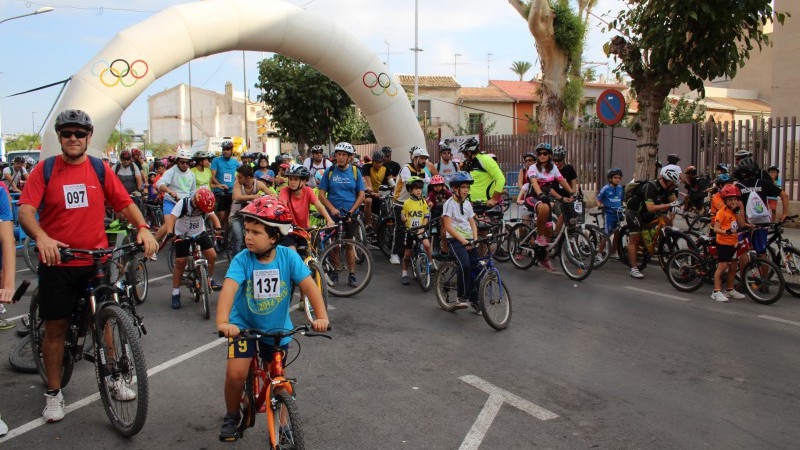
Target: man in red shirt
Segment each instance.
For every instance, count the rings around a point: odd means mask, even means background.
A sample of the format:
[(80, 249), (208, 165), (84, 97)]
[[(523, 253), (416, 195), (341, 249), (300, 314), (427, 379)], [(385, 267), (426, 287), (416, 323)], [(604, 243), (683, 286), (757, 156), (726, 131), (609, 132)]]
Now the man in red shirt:
[[(105, 203), (109, 204), (138, 229), (137, 242), (144, 245), (145, 255), (150, 257), (157, 249), (157, 244), (142, 216), (120, 181), (104, 162), (105, 177), (102, 187), (93, 162), (86, 153), (92, 137), (93, 127), (90, 117), (82, 110), (65, 110), (56, 117), (55, 127), (63, 154), (55, 158), (49, 181), (45, 182), (44, 173), (45, 160), (41, 161), (31, 176), (20, 198), (19, 220), (25, 232), (35, 240), (43, 262), (39, 270), (40, 317), (44, 321), (45, 335), (42, 347), (44, 364), (48, 380), (48, 388), (43, 418), (48, 422), (56, 422), (64, 418), (64, 404), (60, 381), (65, 338), (70, 316), (91, 275), (91, 261), (76, 260), (62, 264), (59, 249), (68, 247), (93, 249), (108, 247), (104, 223)], [(118, 400), (132, 400), (136, 394), (121, 380), (109, 382), (109, 388)], [(34, 217), (39, 209), (39, 223)]]

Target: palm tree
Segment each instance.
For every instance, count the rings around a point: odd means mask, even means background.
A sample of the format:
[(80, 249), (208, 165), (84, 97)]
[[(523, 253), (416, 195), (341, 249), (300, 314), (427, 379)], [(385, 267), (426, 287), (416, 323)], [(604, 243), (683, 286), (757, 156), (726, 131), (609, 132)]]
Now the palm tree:
[(532, 64), (527, 61), (514, 61), (510, 69), (510, 70), (519, 76), (519, 80), (522, 81), (525, 73), (532, 68)]

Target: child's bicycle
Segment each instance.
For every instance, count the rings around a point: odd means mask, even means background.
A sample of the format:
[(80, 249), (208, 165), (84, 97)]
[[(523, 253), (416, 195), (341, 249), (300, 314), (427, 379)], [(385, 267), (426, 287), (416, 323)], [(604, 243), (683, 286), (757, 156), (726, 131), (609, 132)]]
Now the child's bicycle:
[[(668, 280), (675, 289), (685, 292), (691, 292), (697, 290), (705, 283), (714, 284), (714, 276), (717, 266), (716, 242), (712, 236), (704, 236), (700, 251), (688, 249), (680, 250), (672, 254), (667, 262), (666, 271)], [(734, 261), (738, 262), (741, 257), (748, 257), (748, 262), (736, 276), (743, 282), (747, 294), (756, 302), (762, 304), (771, 304), (780, 299), (784, 292), (785, 284), (780, 269), (771, 261), (762, 258), (758, 258), (750, 243), (750, 232), (744, 232), (745, 238), (736, 244)]]
[(406, 235), (411, 238), (413, 242), (410, 260), (413, 277), (417, 282), (425, 293), (430, 289), (432, 281), (432, 264), (425, 250), (423, 243), (424, 239), (429, 239), (428, 230), (428, 224), (406, 229)]
[[(509, 325), (512, 314), (512, 307), (510, 295), (499, 271), (495, 266), (492, 248), (497, 241), (505, 236), (489, 235), (479, 240), (471, 241), (473, 247), (478, 246), (483, 250), (479, 253), (486, 254), (475, 259), (478, 269), (469, 274), (473, 280), (473, 289), (466, 297), (476, 299), (477, 307), (487, 323), (494, 329), (499, 330), (505, 329)], [(458, 306), (458, 273), (460, 269), (456, 262), (450, 257), (443, 257), (444, 261), (440, 265), (435, 278), (435, 295), (440, 307), (444, 310), (450, 312), (455, 311)]]
[(271, 360), (262, 359), (258, 350), (253, 353), (240, 404), (241, 421), (238, 427), (238, 438), (242, 437), (246, 429), (254, 427), (257, 413), (266, 413), (266, 418), (268, 433), (268, 442), (271, 449), (305, 449), (302, 424), (295, 398), (296, 392), (294, 386), (296, 379), (285, 377), (285, 370), (297, 357), (284, 364), (285, 356), (280, 344), (281, 340), (286, 337), (292, 337), (298, 333), (307, 336), (319, 336), (332, 339), (330, 335), (314, 333), (307, 324), (287, 331), (267, 332), (255, 329), (243, 329), (238, 337), (232, 338), (230, 342), (239, 345), (257, 345), (257, 340), (268, 339), (273, 341), (274, 352)]
[(786, 286), (786, 290), (792, 295), (796, 297), (800, 297), (800, 250), (792, 245), (791, 241), (783, 237), (783, 229), (786, 223), (795, 221), (798, 217), (797, 215), (787, 217), (784, 221), (774, 223), (770, 228), (771, 233), (768, 239), (768, 251), (773, 262), (781, 268)]
[[(210, 292), (211, 292), (208, 262), (203, 253), (197, 241), (202, 235), (195, 236), (183, 235), (173, 237), (170, 251), (168, 259), (170, 270), (174, 270), (175, 258), (175, 248), (178, 243), (182, 241), (189, 241), (190, 245), (189, 254), (186, 267), (183, 273), (182, 280), (183, 284), (189, 289), (193, 296), (194, 301), (201, 303), (203, 308), (202, 315), (207, 321), (210, 317)], [(171, 240), (165, 238), (164, 244)], [(217, 236), (211, 238), (219, 240)]]

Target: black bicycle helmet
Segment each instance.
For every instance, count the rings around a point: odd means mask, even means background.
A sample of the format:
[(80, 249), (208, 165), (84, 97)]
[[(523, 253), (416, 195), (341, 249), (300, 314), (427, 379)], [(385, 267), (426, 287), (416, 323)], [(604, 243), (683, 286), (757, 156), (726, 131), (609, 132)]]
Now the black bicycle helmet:
[(298, 164), (292, 164), (286, 172), (285, 175), (287, 177), (295, 177), (300, 178), (307, 181), (310, 177), (310, 173), (308, 169), (304, 165)]
[(623, 176), (623, 171), (619, 168), (611, 168), (607, 173), (607, 179), (609, 179), (610, 180), (613, 176), (618, 175), (621, 177)]
[(677, 164), (680, 160), (680, 159), (677, 154), (668, 154), (666, 158), (668, 164)]
[(380, 162), (384, 162), (384, 154), (380, 151), (375, 151), (372, 156), (372, 161), (373, 163)]
[(528, 152), (523, 155), (523, 162), (525, 158), (536, 158), (536, 154), (532, 152)]
[(737, 170), (745, 177), (751, 177), (756, 175), (759, 171), (759, 167), (755, 160), (751, 157), (745, 157), (738, 162), (737, 166)]
[(554, 148), (552, 153), (552, 157), (553, 161), (559, 162), (564, 160), (566, 156), (566, 150), (563, 146), (559, 145)]
[(385, 146), (381, 148), (380, 152), (384, 154), (385, 155), (391, 155), (392, 153), (392, 148), (387, 146)]
[(716, 165), (715, 169), (717, 170), (721, 170), (722, 172), (727, 174), (729, 171), (728, 165), (724, 163), (720, 163)]
[(459, 147), (460, 152), (464, 153), (468, 153), (480, 152), (480, 144), (478, 140), (474, 137), (470, 137), (462, 143)]
[(91, 132), (93, 131), (93, 125), (90, 116), (84, 111), (76, 109), (69, 109), (63, 111), (56, 116), (55, 123), (55, 131), (58, 132), (65, 126), (77, 126)]
[(234, 146), (232, 141), (228, 140), (226, 140), (221, 143), (221, 148), (224, 150), (232, 150)]

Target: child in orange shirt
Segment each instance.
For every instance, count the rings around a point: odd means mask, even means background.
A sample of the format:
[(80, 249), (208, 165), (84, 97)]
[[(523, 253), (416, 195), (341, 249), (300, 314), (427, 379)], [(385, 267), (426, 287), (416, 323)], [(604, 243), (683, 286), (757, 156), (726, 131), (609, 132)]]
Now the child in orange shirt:
[[(713, 229), (716, 235), (718, 265), (714, 277), (714, 290), (711, 296), (712, 299), (721, 302), (727, 302), (731, 298), (740, 299), (745, 297), (733, 289), (737, 266), (734, 259), (735, 255), (735, 248), (738, 241), (738, 225), (737, 216), (738, 206), (741, 194), (739, 189), (733, 185), (726, 185), (720, 192), (725, 204), (716, 214), (714, 218)], [(722, 274), (727, 270), (727, 290), (723, 293), (721, 288), (722, 282)]]

